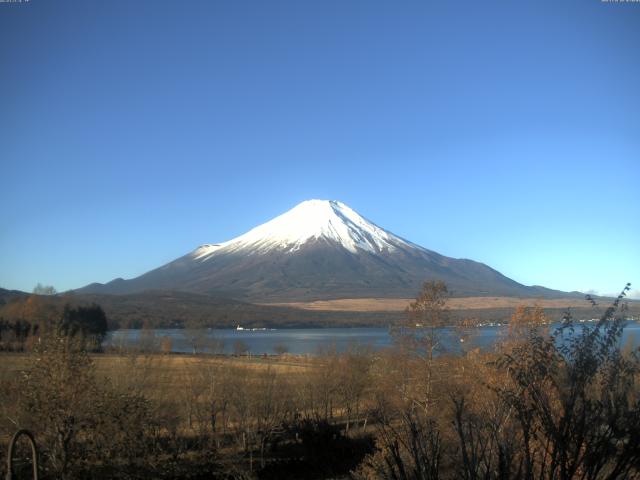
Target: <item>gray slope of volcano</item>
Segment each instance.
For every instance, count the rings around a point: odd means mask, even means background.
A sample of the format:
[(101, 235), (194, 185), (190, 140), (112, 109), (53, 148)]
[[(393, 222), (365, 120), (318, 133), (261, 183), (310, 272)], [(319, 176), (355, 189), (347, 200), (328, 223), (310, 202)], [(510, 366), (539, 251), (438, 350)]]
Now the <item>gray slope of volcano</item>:
[(106, 284), (92, 284), (80, 289), (81, 293), (125, 294), (150, 290), (177, 290), (196, 293), (221, 294), (256, 302), (368, 297), (414, 297), (425, 280), (437, 279), (445, 281), (455, 296), (504, 296), (551, 297), (568, 295), (541, 287), (528, 287), (514, 281), (485, 265), (471, 260), (449, 258), (423, 248), (394, 235), (370, 222), (340, 202), (313, 200), (304, 202), (288, 212), (228, 242), (202, 246), (185, 256), (130, 280), (117, 279)]

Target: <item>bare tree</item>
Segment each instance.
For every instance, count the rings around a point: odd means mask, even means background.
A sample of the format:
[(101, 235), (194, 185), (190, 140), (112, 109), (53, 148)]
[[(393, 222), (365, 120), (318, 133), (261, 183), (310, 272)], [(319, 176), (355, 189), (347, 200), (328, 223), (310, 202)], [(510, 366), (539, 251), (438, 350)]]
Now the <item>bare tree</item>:
[(319, 351), (312, 368), (309, 373), (305, 378), (305, 382), (304, 391), (307, 396), (306, 403), (309, 411), (316, 419), (329, 420), (333, 418), (334, 408), (338, 394), (338, 378), (336, 374), (338, 370), (338, 355), (334, 347)]
[(415, 405), (420, 408), (428, 416), (433, 398), (433, 383), (434, 379), (433, 364), (435, 354), (443, 350), (440, 329), (448, 323), (448, 311), (446, 305), (449, 294), (446, 284), (441, 281), (429, 281), (424, 283), (423, 287), (416, 300), (407, 307), (407, 320), (392, 330), (392, 334), (397, 344), (415, 358), (420, 359), (418, 390), (414, 394), (412, 400)]
[(289, 417), (293, 409), (291, 402), (290, 389), (288, 385), (281, 376), (269, 367), (269, 368), (258, 373), (253, 392), (253, 413), (256, 423), (254, 431), (259, 449), (261, 465), (263, 468), (265, 464), (265, 451), (267, 443), (282, 425)]
[(144, 454), (144, 443), (139, 439), (151, 423), (147, 401), (141, 396), (116, 390), (107, 382), (98, 380), (92, 360), (81, 347), (83, 343), (71, 337), (55, 334), (42, 340), (30, 360), (30, 364), (21, 380), (20, 393), (17, 399), (20, 425), (35, 432), (39, 443), (43, 448), (45, 462), (56, 478), (82, 478), (86, 476), (85, 469), (109, 461), (116, 464), (124, 459), (128, 462)]
[(363, 398), (371, 380), (369, 373), (372, 361), (372, 358), (370, 349), (354, 345), (339, 357), (339, 367), (336, 373), (338, 384), (337, 388), (339, 396), (343, 406), (346, 419), (346, 431), (348, 431), (350, 426), (351, 421), (359, 415)]

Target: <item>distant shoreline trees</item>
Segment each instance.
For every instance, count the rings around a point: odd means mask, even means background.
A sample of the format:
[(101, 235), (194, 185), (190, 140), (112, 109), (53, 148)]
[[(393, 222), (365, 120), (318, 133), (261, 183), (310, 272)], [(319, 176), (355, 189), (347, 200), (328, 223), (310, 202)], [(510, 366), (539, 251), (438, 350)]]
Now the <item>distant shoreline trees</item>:
[(39, 295), (53, 295), (57, 294), (57, 290), (52, 286), (48, 285), (42, 285), (41, 283), (37, 283), (37, 284), (33, 289), (33, 293)]
[(87, 305), (73, 305), (66, 303), (62, 306), (58, 303), (48, 301), (44, 296), (34, 295), (25, 299), (21, 299), (4, 306), (0, 318), (0, 351), (22, 351), (32, 349), (42, 336), (52, 332), (57, 332), (66, 337), (81, 339), (86, 343), (86, 349), (94, 351), (99, 350), (108, 329), (107, 317), (103, 309), (98, 305), (94, 303)]

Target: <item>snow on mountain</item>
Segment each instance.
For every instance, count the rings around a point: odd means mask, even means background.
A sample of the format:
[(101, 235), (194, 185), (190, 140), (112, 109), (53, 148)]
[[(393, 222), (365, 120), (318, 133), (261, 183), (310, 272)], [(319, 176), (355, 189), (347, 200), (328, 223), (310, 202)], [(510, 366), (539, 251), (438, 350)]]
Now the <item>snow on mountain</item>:
[(117, 279), (105, 284), (92, 284), (78, 290), (79, 293), (125, 294), (156, 290), (224, 295), (245, 301), (278, 302), (349, 298), (411, 298), (418, 292), (425, 280), (444, 280), (455, 295), (532, 296), (563, 295), (538, 287), (524, 286), (481, 263), (470, 260), (449, 258), (407, 241), (372, 223), (344, 204), (337, 201), (309, 200), (236, 238), (222, 243), (206, 244), (181, 257), (132, 279)]
[(298, 251), (307, 241), (323, 239), (335, 242), (354, 254), (358, 249), (377, 254), (382, 251), (393, 252), (399, 247), (417, 247), (370, 222), (345, 204), (337, 201), (317, 200), (309, 200), (301, 203), (285, 213), (263, 224), (236, 238), (222, 244), (204, 245), (192, 252), (192, 258), (206, 260), (216, 253), (230, 253), (244, 250), (260, 253), (275, 249), (291, 252)]

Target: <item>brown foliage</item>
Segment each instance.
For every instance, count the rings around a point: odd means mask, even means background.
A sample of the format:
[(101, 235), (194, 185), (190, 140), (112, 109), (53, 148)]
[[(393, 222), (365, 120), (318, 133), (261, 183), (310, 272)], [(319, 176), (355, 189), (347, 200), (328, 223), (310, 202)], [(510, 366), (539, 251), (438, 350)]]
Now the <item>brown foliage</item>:
[[(43, 448), (47, 473), (56, 478), (185, 478), (198, 475), (225, 475), (229, 478), (300, 478), (302, 465), (316, 465), (315, 477), (343, 475), (347, 472), (325, 465), (338, 456), (319, 455), (308, 449), (345, 444), (371, 432), (375, 434), (376, 448), (353, 473), (357, 478), (430, 479), (590, 479), (637, 478), (640, 461), (640, 360), (636, 349), (625, 353), (617, 346), (623, 324), (609, 312), (598, 325), (572, 331), (570, 322), (561, 333), (549, 332), (543, 310), (524, 306), (515, 310), (506, 340), (496, 352), (467, 351), (455, 357), (439, 349), (438, 327), (447, 320), (446, 287), (431, 282), (410, 307), (395, 349), (373, 352), (356, 346), (341, 354), (331, 348), (290, 368), (283, 359), (159, 354), (158, 340), (150, 329), (144, 333), (149, 350), (91, 357), (68, 337), (55, 337), (36, 346), (32, 354), (12, 357), (27, 363), (26, 367), (2, 372), (3, 387), (0, 391), (1, 438), (21, 426), (32, 429)], [(461, 331), (462, 339), (474, 334), (470, 324)]]

